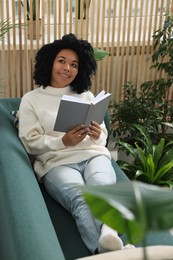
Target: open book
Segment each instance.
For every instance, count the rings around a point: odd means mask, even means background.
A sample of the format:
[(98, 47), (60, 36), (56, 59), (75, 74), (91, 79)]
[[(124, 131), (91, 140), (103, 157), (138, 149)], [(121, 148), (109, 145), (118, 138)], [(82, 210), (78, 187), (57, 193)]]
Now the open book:
[(55, 124), (54, 129), (55, 131), (66, 132), (72, 129), (78, 125), (83, 124), (87, 127), (90, 125), (91, 121), (95, 121), (100, 124), (103, 122), (110, 101), (111, 95), (110, 93), (105, 94), (105, 91), (101, 91), (94, 99), (91, 104), (88, 102), (82, 99), (67, 95), (63, 95), (60, 104)]

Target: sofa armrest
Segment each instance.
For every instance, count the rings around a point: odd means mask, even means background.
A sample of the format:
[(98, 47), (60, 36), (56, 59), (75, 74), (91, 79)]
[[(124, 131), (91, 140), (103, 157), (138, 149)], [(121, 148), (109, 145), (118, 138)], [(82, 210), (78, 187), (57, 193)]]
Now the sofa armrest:
[(43, 198), (26, 152), (18, 137), (17, 131), (13, 123), (13, 119), (9, 112), (0, 103), (0, 142), (1, 146), (0, 157), (0, 231), (1, 235), (0, 252), (0, 259), (23, 260), (36, 260), (40, 259), (45, 260), (53, 260), (57, 259), (61, 260), (65, 259), (61, 249), (54, 229), (51, 221)]

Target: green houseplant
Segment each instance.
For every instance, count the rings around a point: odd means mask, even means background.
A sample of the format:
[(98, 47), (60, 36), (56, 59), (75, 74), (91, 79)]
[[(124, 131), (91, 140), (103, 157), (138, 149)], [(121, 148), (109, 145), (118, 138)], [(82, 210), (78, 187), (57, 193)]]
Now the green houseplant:
[[(40, 14), (40, 0), (27, 0), (26, 2), (27, 8), (26, 6), (27, 14), (27, 18), (28, 22), (29, 20), (36, 21), (37, 15), (37, 2), (38, 4), (38, 14)], [(24, 8), (24, 1), (21, 1), (21, 4)], [(39, 19), (41, 18), (39, 17), (38, 17)], [(32, 13), (32, 18), (31, 16)]]
[(173, 16), (172, 12), (169, 12), (164, 15), (165, 19), (162, 27), (153, 34), (153, 39), (154, 43), (153, 48), (153, 53), (150, 58), (152, 61), (151, 69), (157, 69), (158, 71), (162, 71), (165, 76), (166, 77), (142, 83), (138, 92), (137, 87), (133, 82), (127, 82), (124, 86), (124, 95), (123, 100), (118, 103), (114, 101), (111, 102), (110, 108), (112, 127), (112, 131), (113, 137), (124, 140), (124, 139), (129, 142), (133, 142), (133, 137), (137, 134), (136, 130), (132, 127), (134, 123), (144, 125), (150, 133), (153, 140), (157, 143), (160, 137), (169, 138), (167, 126), (160, 123), (167, 122), (169, 123), (173, 121), (173, 100), (169, 98), (169, 92), (173, 82), (173, 40), (172, 36), (173, 32)]
[(6, 20), (1, 20), (0, 23), (0, 40), (1, 42), (7, 32), (11, 29), (19, 25), (17, 24), (13, 24), (11, 20), (12, 19), (4, 19)]
[(135, 125), (134, 123), (133, 127), (141, 134), (141, 138), (136, 138), (136, 142), (133, 145), (128, 143), (121, 140), (117, 142), (118, 147), (124, 150), (128, 153), (132, 155), (134, 159), (132, 162), (118, 161), (118, 163), (121, 168), (130, 178), (134, 180), (139, 180), (151, 184), (162, 186), (167, 186), (172, 189), (173, 187), (173, 141), (166, 142), (165, 138), (161, 138), (157, 144), (153, 143), (149, 133), (146, 128), (140, 125)]
[[(78, 19), (82, 19), (80, 18), (85, 19), (86, 19), (87, 7), (89, 10), (89, 8), (91, 1), (92, 0), (78, 0)], [(83, 12), (81, 14), (81, 8)], [(83, 4), (83, 9), (82, 7)]]
[(147, 260), (147, 255), (145, 250), (146, 240), (146, 236), (149, 231), (158, 231), (171, 229), (173, 225), (173, 194), (172, 190), (166, 189), (149, 184), (133, 181), (135, 182), (120, 182), (114, 185), (96, 186), (85, 186), (80, 187), (84, 194), (85, 198), (93, 213), (96, 217), (120, 233), (127, 235), (127, 239), (129, 243), (134, 244), (142, 243), (144, 252), (144, 256), (143, 259)]
[(102, 49), (96, 48), (94, 48), (94, 56), (96, 61), (100, 61), (105, 58), (105, 57), (110, 55), (110, 53)]
[[(28, 39), (37, 39), (37, 33), (40, 39), (41, 36), (41, 26), (40, 9), (40, 0), (27, 0), (26, 3), (26, 13), (28, 25)], [(21, 6), (22, 4), (23, 8), (25, 7), (24, 4), (26, 2), (22, 1), (21, 2)], [(37, 32), (38, 29), (38, 33)]]
[[(74, 27), (74, 31), (77, 36), (84, 38), (86, 38), (90, 30), (89, 15), (89, 9), (91, 1), (92, 0), (78, 0), (77, 2), (75, 16), (73, 20)], [(87, 16), (88, 13), (88, 18)]]

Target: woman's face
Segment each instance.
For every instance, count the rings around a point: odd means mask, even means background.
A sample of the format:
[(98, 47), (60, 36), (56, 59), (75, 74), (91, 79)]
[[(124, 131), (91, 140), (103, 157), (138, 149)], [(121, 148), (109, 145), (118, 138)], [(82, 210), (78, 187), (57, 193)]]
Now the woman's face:
[(68, 85), (73, 81), (76, 76), (78, 72), (78, 68), (79, 62), (77, 53), (72, 50), (68, 49), (62, 49), (57, 55), (53, 63), (51, 80), (50, 85), (53, 87), (58, 88), (62, 88)]

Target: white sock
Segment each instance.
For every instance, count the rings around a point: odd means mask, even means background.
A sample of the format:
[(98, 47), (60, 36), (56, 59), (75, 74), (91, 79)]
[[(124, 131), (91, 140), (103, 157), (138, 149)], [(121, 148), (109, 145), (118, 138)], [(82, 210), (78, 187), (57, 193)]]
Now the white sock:
[(128, 244), (124, 246), (123, 249), (131, 249), (136, 247), (132, 244)]
[(101, 229), (101, 234), (99, 240), (98, 251), (99, 253), (103, 253), (108, 251), (112, 251), (121, 250), (123, 247), (123, 243), (121, 239), (119, 237), (117, 232), (111, 228), (104, 224), (103, 225)]

